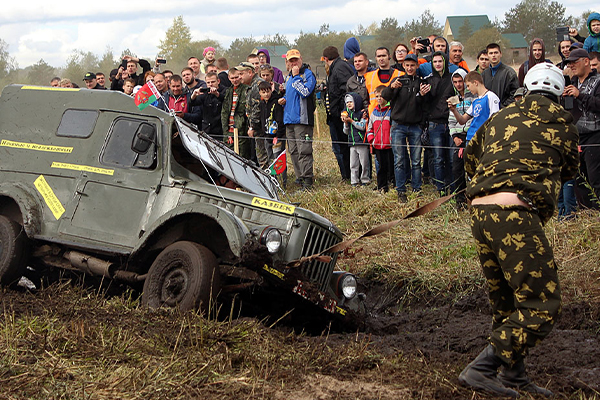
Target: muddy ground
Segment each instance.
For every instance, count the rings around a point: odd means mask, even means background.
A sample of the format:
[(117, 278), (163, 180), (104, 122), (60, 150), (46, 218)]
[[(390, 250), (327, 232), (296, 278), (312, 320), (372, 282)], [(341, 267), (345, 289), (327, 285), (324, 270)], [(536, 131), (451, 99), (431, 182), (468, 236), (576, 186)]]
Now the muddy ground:
[[(295, 372), (279, 372), (275, 382), (267, 381), (259, 385), (239, 385), (234, 394), (230, 386), (222, 387), (210, 384), (190, 391), (184, 398), (202, 398), (213, 399), (244, 398), (293, 399), (303, 400), (346, 399), (478, 399), (487, 397), (461, 387), (457, 380), (458, 373), (486, 344), (486, 336), (490, 327), (490, 312), (485, 291), (481, 288), (465, 298), (411, 298), (399, 289), (391, 289), (369, 281), (367, 290), (371, 315), (365, 332), (336, 333), (332, 332), (317, 335), (297, 334), (289, 324), (279, 325), (271, 329), (264, 328), (264, 334), (293, 345), (327, 349), (342, 354), (349, 344), (364, 346), (364, 354), (334, 367), (326, 365), (321, 368), (313, 365), (294, 367)], [(555, 392), (558, 398), (596, 399), (600, 390), (600, 304), (576, 303), (565, 304), (559, 324), (542, 344), (532, 350), (527, 362), (530, 375), (537, 383)], [(74, 315), (64, 297), (56, 295), (56, 288), (32, 292), (9, 290), (4, 291), (0, 300), (5, 315), (43, 315), (49, 313), (67, 322)], [(103, 322), (114, 325), (122, 323), (134, 329), (138, 322), (134, 313), (123, 317), (101, 309), (95, 309), (93, 313), (77, 312), (78, 321), (91, 326)], [(147, 335), (176, 335), (178, 327), (166, 326), (146, 324)], [(396, 300), (404, 296), (408, 300), (402, 304)], [(0, 383), (12, 377), (0, 376)], [(20, 396), (7, 397), (0, 394), (0, 398), (25, 398)], [(60, 291), (70, 290), (68, 286), (61, 286)], [(535, 398), (525, 394), (524, 398)]]

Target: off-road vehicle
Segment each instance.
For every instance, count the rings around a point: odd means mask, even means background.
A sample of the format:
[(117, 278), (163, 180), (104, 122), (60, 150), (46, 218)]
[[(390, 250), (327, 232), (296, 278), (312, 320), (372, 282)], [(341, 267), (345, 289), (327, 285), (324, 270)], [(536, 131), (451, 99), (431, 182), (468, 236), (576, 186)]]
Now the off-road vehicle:
[(280, 201), (277, 180), (190, 124), (152, 106), (139, 111), (131, 97), (120, 92), (11, 85), (4, 89), (0, 98), (0, 282), (7, 286), (19, 280), (27, 266), (36, 264), (71, 269), (143, 286), (142, 303), (151, 307), (171, 306), (185, 310), (206, 307), (213, 300), (228, 293), (266, 291), (274, 304), (290, 297), (312, 303), (328, 315), (348, 319), (364, 314), (363, 296), (357, 293), (356, 279), (352, 274), (335, 270), (337, 253), (299, 263), (292, 262), (320, 253), (342, 240), (342, 234), (330, 221), (308, 210)]

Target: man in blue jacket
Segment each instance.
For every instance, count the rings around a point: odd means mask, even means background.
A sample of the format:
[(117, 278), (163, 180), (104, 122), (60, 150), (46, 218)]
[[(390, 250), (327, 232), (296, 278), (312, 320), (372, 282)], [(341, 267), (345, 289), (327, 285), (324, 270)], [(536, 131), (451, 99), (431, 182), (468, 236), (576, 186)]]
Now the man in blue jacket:
[(289, 74), (286, 80), (284, 97), (278, 101), (284, 106), (284, 121), (288, 143), (288, 148), (298, 182), (306, 189), (311, 188), (313, 183), (313, 151), (312, 144), (315, 103), (312, 95), (316, 85), (316, 79), (307, 64), (303, 64), (300, 52), (296, 49), (292, 49), (287, 52), (286, 57), (290, 70)]

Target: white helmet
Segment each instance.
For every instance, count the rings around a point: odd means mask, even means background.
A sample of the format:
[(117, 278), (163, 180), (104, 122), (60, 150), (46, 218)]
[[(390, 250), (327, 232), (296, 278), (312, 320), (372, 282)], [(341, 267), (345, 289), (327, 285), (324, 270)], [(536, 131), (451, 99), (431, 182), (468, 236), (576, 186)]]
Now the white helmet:
[(563, 94), (565, 81), (562, 71), (557, 67), (550, 63), (545, 62), (543, 63), (537, 64), (528, 71), (524, 79), (524, 84), (528, 91), (528, 92), (537, 91), (543, 91), (560, 97)]

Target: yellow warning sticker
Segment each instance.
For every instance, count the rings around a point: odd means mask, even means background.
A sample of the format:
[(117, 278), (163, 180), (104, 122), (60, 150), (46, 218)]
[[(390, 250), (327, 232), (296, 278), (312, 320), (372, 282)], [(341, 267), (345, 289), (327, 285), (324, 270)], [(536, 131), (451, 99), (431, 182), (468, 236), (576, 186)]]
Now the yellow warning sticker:
[(67, 163), (57, 162), (53, 162), (51, 165), (52, 168), (65, 169), (79, 171), (83, 171), (101, 174), (113, 176), (115, 170), (84, 165), (80, 165)]
[(56, 219), (58, 220), (62, 215), (65, 211), (65, 209), (57, 197), (52, 189), (47, 182), (43, 175), (40, 175), (34, 182), (35, 187), (42, 196), (44, 200)]
[(19, 142), (7, 140), (0, 140), (0, 146), (4, 147), (8, 147), (21, 149), (41, 151), (49, 152), (62, 153), (72, 153), (73, 147), (56, 146), (50, 145), (45, 145), (33, 143)]
[(264, 199), (255, 196), (252, 200), (251, 204), (258, 207), (288, 214), (293, 214), (295, 210), (295, 206), (270, 200)]
[(35, 86), (28, 85), (20, 87), (23, 90), (36, 90), (57, 91), (78, 91), (81, 89), (77, 88), (67, 88), (53, 87)]

